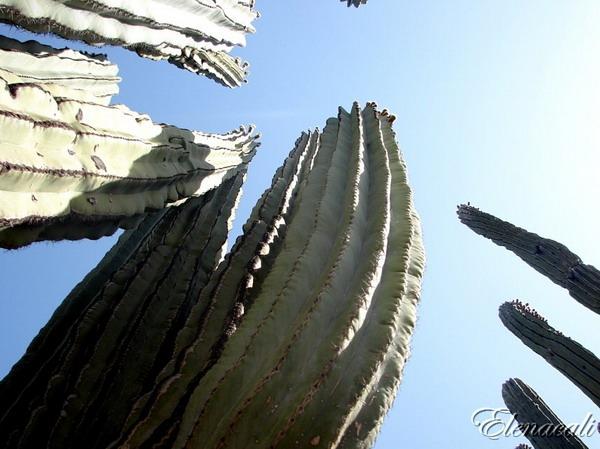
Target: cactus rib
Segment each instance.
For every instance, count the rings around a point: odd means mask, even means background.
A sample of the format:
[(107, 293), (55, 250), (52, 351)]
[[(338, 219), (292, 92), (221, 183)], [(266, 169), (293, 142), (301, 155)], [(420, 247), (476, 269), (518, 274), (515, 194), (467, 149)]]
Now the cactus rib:
[(600, 406), (600, 360), (591, 352), (578, 343), (560, 333), (550, 326), (545, 319), (532, 309), (518, 301), (505, 303), (500, 307), (499, 316), (506, 327), (525, 344), (542, 357), (570, 380), (588, 396), (596, 405)]
[(195, 73), (202, 74), (228, 87), (239, 86), (245, 79), (248, 65), (228, 54), (233, 47), (245, 45), (245, 34), (255, 32), (251, 24), (257, 16), (253, 1), (231, 0), (212, 0), (208, 2), (185, 0), (174, 3), (163, 0), (152, 0), (141, 2), (126, 0), (85, 0), (64, 2), (55, 0), (35, 0), (24, 2), (17, 0), (0, 0), (0, 20), (22, 27), (31, 31), (44, 33), (51, 32), (68, 39), (77, 39), (93, 45), (119, 45), (136, 52), (141, 56), (156, 60), (166, 60), (175, 65)]
[[(525, 435), (536, 449), (587, 449), (586, 445), (575, 435), (567, 429), (565, 425), (554, 413), (532, 388), (519, 379), (510, 379), (502, 385), (502, 394), (505, 404), (521, 425)], [(564, 429), (563, 434), (543, 435), (544, 430), (550, 427)]]
[(590, 265), (583, 264), (580, 258), (565, 246), (559, 243), (522, 229), (471, 206), (461, 205), (458, 209), (458, 216), (461, 222), (477, 233), (487, 238), (513, 252), (533, 268), (560, 286), (568, 290), (570, 295), (583, 305), (596, 313), (600, 313), (600, 271)]
[[(15, 66), (28, 61), (29, 52), (23, 58), (11, 60), (9, 80), (0, 75), (0, 127), (2, 134), (0, 141), (0, 247), (17, 247), (43, 239), (94, 238), (114, 232), (119, 227), (129, 227), (148, 211), (159, 209), (187, 197), (201, 195), (235, 174), (250, 161), (258, 145), (252, 129), (243, 128), (224, 135), (201, 133), (155, 123), (147, 116), (133, 112), (123, 105), (109, 106), (96, 102), (54, 95), (46, 82), (38, 84), (18, 78)], [(90, 65), (96, 60), (79, 53), (69, 52)], [(69, 95), (70, 87), (61, 86), (61, 95)], [(63, 53), (48, 59), (63, 58)], [(19, 47), (26, 50), (32, 46)]]

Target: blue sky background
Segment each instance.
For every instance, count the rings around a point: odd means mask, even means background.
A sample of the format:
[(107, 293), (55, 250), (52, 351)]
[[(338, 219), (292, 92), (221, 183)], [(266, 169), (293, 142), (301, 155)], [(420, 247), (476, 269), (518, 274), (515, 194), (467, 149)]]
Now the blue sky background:
[[(519, 298), (535, 306), (554, 326), (599, 354), (598, 318), (570, 298), (566, 292), (537, 273), (513, 255), (471, 232), (456, 220), (455, 205), (466, 201), (523, 227), (566, 244), (586, 262), (600, 266), (599, 226), (600, 163), (600, 3), (596, 0), (474, 0), (432, 1), (371, 0), (361, 9), (348, 9), (336, 0), (258, 0), (261, 16), (246, 48), (234, 52), (252, 63), (249, 84), (232, 91), (163, 63), (150, 62), (117, 48), (102, 49), (121, 68), (121, 93), (116, 99), (156, 120), (205, 131), (227, 131), (241, 124), (255, 123), (262, 134), (262, 147), (252, 163), (234, 234), (302, 130), (324, 125), (326, 118), (336, 114), (337, 106), (373, 100), (398, 116), (395, 127), (407, 163), (418, 210), (422, 216), (428, 260), (417, 332), (401, 389), (375, 449), (512, 448), (524, 440), (511, 438), (494, 442), (480, 435), (470, 421), (474, 409), (503, 406), (499, 387), (508, 377), (520, 377), (536, 389), (566, 423), (580, 422), (589, 411), (599, 418), (598, 410), (583, 393), (505, 330), (497, 316), (497, 307), (505, 300)], [(97, 262), (115, 241), (114, 237), (95, 241), (38, 244), (18, 251), (0, 253), (0, 376), (5, 375), (65, 295)], [(0, 31), (23, 40), (34, 36), (3, 26)], [(42, 35), (36, 39), (59, 47), (68, 43)], [(600, 434), (586, 440), (589, 448), (600, 448)], [(87, 48), (70, 42), (73, 48)]]

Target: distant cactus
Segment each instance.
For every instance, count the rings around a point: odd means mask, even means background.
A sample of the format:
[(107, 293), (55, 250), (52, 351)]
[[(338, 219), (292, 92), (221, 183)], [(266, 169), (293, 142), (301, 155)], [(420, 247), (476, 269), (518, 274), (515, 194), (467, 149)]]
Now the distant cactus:
[(157, 210), (182, 199), (203, 194), (244, 168), (252, 157), (258, 145), (252, 129), (243, 128), (224, 135), (207, 134), (153, 123), (148, 116), (136, 113), (122, 105), (106, 106), (116, 88), (116, 67), (102, 59), (76, 52), (53, 50), (35, 43), (22, 44), (5, 38), (0, 45), (0, 152), (0, 247), (14, 248), (40, 240), (95, 238), (113, 233), (119, 227), (132, 227), (148, 210)]
[[(420, 227), (389, 116), (369, 104), (362, 111), (356, 104), (350, 114), (341, 109), (337, 119), (329, 119), (324, 131), (303, 134), (250, 215), (230, 253), (209, 276), (191, 276), (177, 267), (195, 265), (170, 252), (152, 263), (146, 253), (162, 254), (161, 229), (177, 228), (177, 233), (165, 237), (179, 252), (203, 242), (187, 236), (187, 219), (170, 223), (151, 214), (138, 231), (127, 233), (95, 271), (71, 294), (80, 299), (66, 302), (0, 386), (0, 402), (9, 405), (0, 423), (0, 432), (13, 438), (0, 441), (1, 448), (64, 448), (67, 436), (72, 447), (134, 449), (152, 447), (159, 449), (252, 447), (257, 448), (318, 447), (357, 449), (370, 447), (395, 394), (408, 353), (410, 336), (414, 327), (424, 261)], [(69, 339), (71, 323), (78, 323), (91, 331), (81, 336), (90, 340)], [(207, 274), (214, 253), (196, 256)], [(54, 348), (56, 358), (46, 364), (43, 354)], [(193, 199), (160, 214), (175, 214)], [(149, 235), (151, 229), (156, 243), (131, 235)], [(99, 290), (97, 306), (88, 296)], [(198, 227), (198, 231), (212, 235), (210, 228)], [(145, 269), (137, 261), (149, 260)]]
[(555, 283), (568, 290), (571, 296), (583, 305), (596, 313), (600, 313), (600, 271), (590, 265), (583, 264), (580, 258), (569, 250), (566, 246), (552, 240), (547, 239), (501, 220), (472, 206), (462, 205), (458, 209), (458, 216), (461, 222), (477, 233), (487, 238), (513, 252), (532, 267)]
[(516, 301), (511, 303), (504, 303), (500, 308), (500, 318), (507, 328), (531, 349), (541, 356), (550, 364), (562, 373), (587, 395), (596, 405), (600, 406), (600, 360), (591, 352), (576, 342), (557, 331), (549, 325), (545, 319), (532, 309), (517, 301)]
[(211, 0), (204, 2), (189, 0), (170, 1), (166, 0), (146, 0), (142, 2), (130, 0), (61, 1), (57, 0), (0, 0), (0, 20), (19, 26), (31, 31), (45, 33), (51, 32), (65, 38), (80, 40), (93, 45), (117, 45), (134, 51), (141, 56), (156, 60), (167, 60), (178, 67), (207, 76), (226, 86), (233, 87), (240, 85), (245, 78), (248, 65), (227, 54), (233, 47), (245, 45), (245, 34), (255, 31), (251, 24), (258, 14), (254, 9), (254, 0)]
[(367, 0), (339, 0), (342, 2), (346, 2), (347, 4), (347, 6), (352, 6), (359, 7), (359, 6), (367, 3)]
[(520, 428), (536, 449), (587, 449), (586, 445), (559, 419), (533, 389), (519, 379), (510, 379), (502, 386), (502, 395), (507, 407), (516, 418)]

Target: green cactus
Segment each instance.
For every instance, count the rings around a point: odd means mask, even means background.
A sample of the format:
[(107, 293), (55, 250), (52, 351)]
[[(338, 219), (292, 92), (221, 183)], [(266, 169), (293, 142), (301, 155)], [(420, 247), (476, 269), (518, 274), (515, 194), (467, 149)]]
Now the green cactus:
[[(507, 407), (515, 417), (525, 435), (536, 449), (587, 449), (586, 445), (575, 435), (567, 429), (566, 425), (562, 422), (532, 388), (519, 379), (510, 379), (502, 385), (502, 395)], [(549, 432), (550, 428), (563, 430), (563, 432), (555, 432), (552, 436), (543, 434)]]
[(251, 24), (258, 14), (254, 9), (254, 0), (215, 0), (208, 2), (200, 2), (192, 0), (180, 0), (176, 2), (165, 0), (146, 0), (142, 2), (129, 0), (75, 0), (71, 1), (45, 0), (0, 0), (0, 20), (36, 32), (46, 33), (51, 32), (65, 38), (80, 40), (93, 45), (117, 45), (134, 51), (141, 56), (156, 60), (166, 60), (175, 65), (195, 73), (202, 74), (228, 87), (238, 86), (245, 80), (248, 65), (228, 54), (233, 47), (245, 45), (245, 34), (255, 31)]
[[(291, 447), (370, 448), (384, 415), (393, 400), (408, 353), (410, 335), (414, 327), (424, 261), (419, 219), (414, 210), (403, 164), (391, 125), (393, 118), (370, 103), (362, 110), (355, 104), (350, 114), (341, 109), (337, 119), (329, 119), (323, 132), (304, 133), (255, 207), (230, 253), (201, 284), (184, 308), (171, 298), (179, 284), (179, 269), (159, 277), (172, 283), (165, 286), (162, 303), (143, 288), (134, 288), (132, 267), (121, 260), (138, 259), (141, 249), (123, 239), (121, 251), (113, 251), (74, 293), (81, 294), (104, 283), (118, 307), (130, 310), (124, 315), (107, 302), (85, 314), (79, 309), (65, 316), (65, 325), (48, 325), (55, 335), (45, 339), (52, 348), (56, 341), (66, 341), (68, 366), (51, 375), (40, 367), (43, 361), (38, 343), (37, 358), (28, 355), (0, 385), (0, 402), (14, 405), (8, 410), (22, 410), (19, 415), (0, 418), (0, 428), (27, 443), (4, 443), (4, 448), (29, 447), (24, 435), (42, 439), (36, 425), (53, 428), (43, 445), (48, 448), (63, 448), (66, 434), (92, 448), (258, 448)], [(64, 335), (74, 320), (90, 328), (101, 325), (104, 332), (87, 334), (93, 343), (74, 346)], [(30, 418), (25, 411), (44, 400), (56, 415), (54, 420)], [(19, 391), (33, 373), (38, 373), (38, 388), (24, 401)], [(105, 280), (111, 276), (131, 288), (126, 296)], [(161, 342), (159, 353), (144, 346), (144, 341)], [(147, 274), (139, 279), (157, 278), (152, 263)], [(176, 259), (170, 253), (160, 260), (167, 265)], [(120, 338), (114, 328), (127, 332), (128, 338)], [(119, 357), (109, 342), (118, 341)], [(111, 401), (126, 392), (127, 401)], [(162, 307), (178, 319), (157, 312)], [(141, 371), (143, 382), (135, 377)]]
[(529, 265), (555, 283), (568, 290), (570, 295), (583, 305), (596, 313), (600, 313), (600, 271), (590, 265), (583, 264), (580, 258), (563, 245), (517, 227), (469, 205), (461, 205), (458, 209), (458, 216), (461, 222), (477, 233), (487, 238), (513, 252)]
[[(7, 62), (7, 66), (0, 66), (0, 168), (0, 247), (14, 248), (40, 240), (95, 238), (113, 233), (118, 227), (132, 227), (148, 210), (157, 210), (187, 197), (201, 195), (243, 169), (252, 157), (258, 144), (252, 130), (243, 128), (224, 135), (201, 133), (155, 123), (147, 116), (133, 112), (123, 105), (108, 106), (103, 104), (114, 89), (106, 89), (106, 79), (115, 84), (116, 67), (96, 58), (70, 51), (65, 58), (74, 61), (64, 65), (66, 73), (80, 73), (89, 68), (101, 72), (97, 87), (90, 89), (87, 99), (81, 99), (82, 82), (76, 80), (63, 83), (51, 81), (65, 55), (61, 53), (54, 54), (30, 45), (12, 45), (12, 50), (0, 51), (0, 62)], [(46, 78), (32, 83), (32, 73)], [(91, 72), (87, 78), (96, 79), (96, 72)]]
[(563, 374), (587, 395), (596, 405), (600, 406), (600, 360), (591, 352), (578, 343), (560, 333), (550, 326), (545, 319), (532, 309), (518, 301), (504, 303), (500, 308), (499, 316), (506, 327), (525, 344), (535, 352), (541, 356), (551, 365)]

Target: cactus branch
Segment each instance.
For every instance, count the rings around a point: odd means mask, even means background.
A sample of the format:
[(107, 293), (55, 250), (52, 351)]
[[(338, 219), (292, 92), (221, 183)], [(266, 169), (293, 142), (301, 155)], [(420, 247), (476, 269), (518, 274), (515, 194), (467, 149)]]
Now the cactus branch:
[[(587, 449), (586, 445), (575, 435), (563, 423), (533, 389), (519, 379), (510, 379), (502, 385), (502, 395), (505, 403), (520, 425), (522, 431), (536, 449)], [(563, 432), (555, 432), (548, 436), (549, 429), (561, 429)]]
[(175, 65), (195, 73), (202, 74), (228, 87), (238, 86), (245, 80), (248, 65), (228, 54), (233, 47), (245, 45), (245, 34), (255, 31), (251, 24), (258, 14), (254, 9), (254, 2), (242, 0), (213, 0), (206, 2), (183, 0), (176, 2), (164, 0), (147, 0), (143, 2), (127, 0), (82, 0), (65, 2), (56, 0), (0, 0), (0, 20), (36, 32), (46, 33), (51, 32), (67, 39), (81, 40), (91, 45), (117, 45), (134, 51), (141, 56), (156, 60), (166, 60)]
[(552, 240), (544, 238), (508, 223), (469, 205), (460, 205), (458, 209), (458, 216), (461, 222), (477, 233), (491, 240), (498, 245), (510, 250), (532, 267), (555, 283), (568, 290), (570, 295), (583, 305), (596, 313), (600, 313), (600, 271), (590, 265), (583, 264), (580, 258), (565, 246)]
[(500, 308), (499, 314), (504, 325), (524, 343), (569, 379), (589, 397), (596, 405), (600, 406), (600, 360), (591, 352), (578, 343), (567, 337), (550, 326), (545, 319), (532, 309), (518, 301), (504, 303)]

